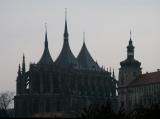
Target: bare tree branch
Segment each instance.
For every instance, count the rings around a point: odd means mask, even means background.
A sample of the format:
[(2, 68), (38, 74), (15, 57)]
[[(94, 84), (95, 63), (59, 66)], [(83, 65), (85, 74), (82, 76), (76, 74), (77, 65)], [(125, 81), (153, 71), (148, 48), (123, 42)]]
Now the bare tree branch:
[(1, 92), (0, 95), (0, 108), (3, 109), (7, 110), (12, 102), (13, 102), (14, 92), (8, 91), (4, 91), (6, 92)]

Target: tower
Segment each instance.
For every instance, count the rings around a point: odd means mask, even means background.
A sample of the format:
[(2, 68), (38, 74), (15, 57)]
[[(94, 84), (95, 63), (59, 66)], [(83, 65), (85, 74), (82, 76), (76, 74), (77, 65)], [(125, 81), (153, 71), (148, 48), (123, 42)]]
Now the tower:
[(72, 52), (70, 48), (69, 41), (69, 36), (67, 24), (67, 11), (65, 11), (65, 25), (63, 37), (64, 37), (63, 42), (63, 46), (61, 51), (57, 59), (56, 58), (55, 64), (58, 65), (63, 68), (68, 68), (68, 67), (76, 69), (81, 68), (81, 66), (78, 62), (76, 58)]
[(48, 44), (47, 30), (47, 26), (45, 23), (45, 37), (44, 46), (44, 50), (42, 55), (41, 58), (37, 64), (43, 66), (48, 65), (52, 65), (53, 63), (53, 61), (49, 51)]
[(22, 78), (21, 67), (19, 63), (18, 73), (17, 71), (18, 74), (16, 82), (16, 94), (20, 94), (21, 88), (21, 76)]
[(130, 38), (129, 43), (127, 47), (127, 57), (124, 61), (120, 62), (121, 68), (120, 66), (119, 73), (119, 81), (118, 85), (119, 101), (120, 101), (119, 103), (122, 107), (122, 104), (125, 108), (127, 104), (126, 105), (127, 101), (128, 97), (127, 98), (128, 94), (127, 87), (132, 81), (136, 80), (136, 79), (141, 73), (141, 66), (140, 68), (141, 63), (139, 61), (135, 60), (134, 55), (134, 48), (131, 36), (131, 30), (130, 32)]
[(141, 63), (139, 61), (135, 60), (134, 55), (134, 50), (135, 46), (134, 48), (133, 43), (131, 37), (131, 31), (130, 33), (130, 38), (129, 43), (127, 47), (127, 59), (121, 62), (120, 63), (121, 66), (119, 70), (119, 86), (126, 85), (132, 81), (138, 76), (141, 74), (141, 69), (140, 67)]

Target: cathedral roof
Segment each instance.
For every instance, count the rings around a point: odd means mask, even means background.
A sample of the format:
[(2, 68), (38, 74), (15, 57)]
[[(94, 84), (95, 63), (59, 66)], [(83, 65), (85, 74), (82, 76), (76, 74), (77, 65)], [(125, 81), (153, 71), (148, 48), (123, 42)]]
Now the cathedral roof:
[(65, 23), (64, 38), (63, 47), (60, 53), (60, 54), (55, 62), (56, 64), (62, 66), (60, 67), (64, 67), (73, 66), (74, 68), (78, 68), (81, 67), (77, 60), (73, 54), (70, 48), (68, 38), (68, 31), (67, 26), (67, 22), (65, 19)]
[(84, 42), (80, 52), (77, 58), (79, 62), (83, 67), (84, 68), (90, 70), (100, 70), (100, 68), (96, 62), (94, 61), (89, 52), (86, 46), (85, 42)]
[(129, 85), (130, 86), (137, 86), (150, 84), (155, 83), (160, 83), (160, 71), (156, 71), (158, 72), (153, 72), (140, 75), (137, 79), (133, 80)]
[(48, 40), (47, 35), (47, 31), (46, 29), (45, 40), (45, 44), (43, 53), (38, 63), (36, 64), (41, 65), (52, 65), (53, 63), (53, 61), (48, 48)]

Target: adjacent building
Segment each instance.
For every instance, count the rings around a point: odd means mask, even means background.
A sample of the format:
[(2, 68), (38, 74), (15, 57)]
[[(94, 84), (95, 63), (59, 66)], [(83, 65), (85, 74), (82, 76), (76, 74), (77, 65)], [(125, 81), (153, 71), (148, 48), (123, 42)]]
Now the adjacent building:
[(118, 92), (119, 104), (119, 106), (125, 106), (123, 107), (127, 110), (130, 110), (136, 108), (137, 106), (141, 106), (148, 107), (155, 103), (156, 103), (160, 102), (160, 71), (158, 70), (155, 72), (154, 72), (143, 74), (142, 73), (141, 63), (134, 58), (134, 48), (133, 43), (131, 38), (130, 36), (129, 44), (127, 47), (127, 59), (121, 62), (120, 63), (121, 66), (119, 70)]

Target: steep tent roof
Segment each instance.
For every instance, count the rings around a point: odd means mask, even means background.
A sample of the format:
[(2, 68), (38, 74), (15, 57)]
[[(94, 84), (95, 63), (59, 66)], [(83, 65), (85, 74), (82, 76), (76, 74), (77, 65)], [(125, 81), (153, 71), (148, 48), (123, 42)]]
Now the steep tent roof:
[(45, 44), (43, 53), (38, 63), (36, 64), (41, 65), (52, 65), (53, 63), (53, 61), (48, 48), (48, 40), (47, 35), (47, 31), (46, 29), (45, 40)]
[(80, 52), (77, 58), (79, 63), (86, 69), (91, 70), (100, 70), (100, 67), (98, 65), (93, 59), (88, 51), (86, 47), (85, 42), (84, 42)]
[(80, 68), (81, 67), (78, 62), (74, 55), (73, 54), (70, 48), (68, 39), (68, 35), (67, 22), (65, 18), (65, 23), (64, 38), (63, 47), (60, 54), (55, 62), (55, 64), (60, 65), (58, 66), (64, 67), (73, 66), (75, 68)]

